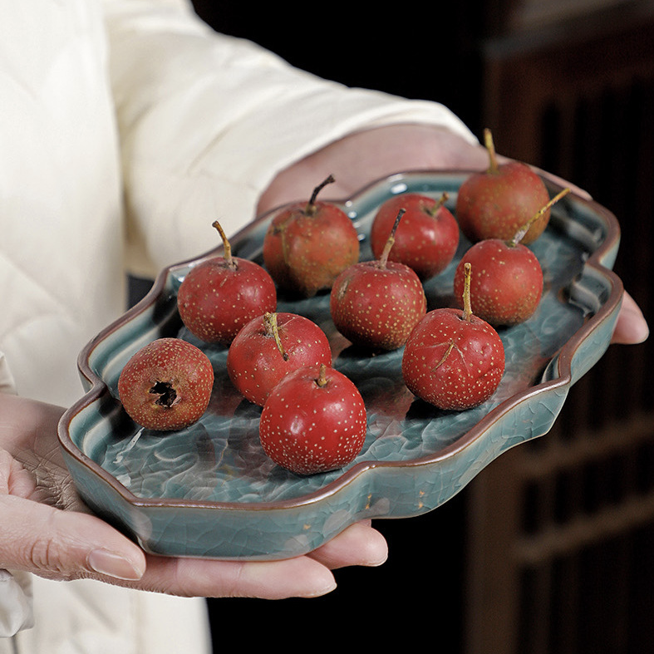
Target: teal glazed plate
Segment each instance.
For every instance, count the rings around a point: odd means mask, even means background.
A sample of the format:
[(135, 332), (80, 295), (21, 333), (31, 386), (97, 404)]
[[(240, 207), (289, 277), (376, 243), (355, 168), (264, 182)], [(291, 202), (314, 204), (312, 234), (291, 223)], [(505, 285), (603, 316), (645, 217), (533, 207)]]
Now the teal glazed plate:
[[(619, 226), (613, 214), (597, 204), (571, 192), (554, 206), (548, 230), (531, 246), (544, 269), (545, 289), (538, 311), (525, 324), (499, 330), (506, 352), (506, 371), (496, 394), (482, 406), (463, 412), (443, 412), (414, 397), (401, 381), (401, 350), (369, 357), (358, 352), (336, 331), (330, 318), (328, 293), (304, 301), (279, 297), (278, 310), (303, 314), (316, 322), (331, 339), (335, 367), (349, 376), (359, 387), (368, 408), (368, 432), (364, 448), (352, 464), (337, 471), (302, 478), (275, 465), (263, 452), (257, 436), (261, 409), (239, 396), (226, 374), (226, 348), (198, 343), (183, 327), (176, 308), (176, 292), (187, 271), (204, 260), (221, 252), (221, 248), (161, 271), (147, 297), (96, 336), (80, 353), (78, 363), (85, 395), (61, 417), (59, 437), (70, 473), (82, 498), (99, 515), (131, 536), (148, 552), (162, 555), (204, 557), (234, 560), (272, 560), (301, 555), (319, 547), (353, 523), (365, 518), (406, 518), (432, 511), (459, 492), (486, 466), (507, 449), (548, 433), (574, 383), (598, 361), (609, 345), (623, 295), (622, 282), (612, 271), (619, 244)], [(140, 428), (127, 417), (117, 397), (117, 381), (123, 365), (140, 347), (161, 336), (175, 336), (192, 341), (208, 354), (216, 371), (212, 403), (199, 423), (175, 433), (155, 433)], [(445, 191), (449, 194), (448, 206), (454, 211), (457, 191), (469, 172), (404, 172), (374, 183), (341, 203), (361, 234), (362, 258), (372, 258), (367, 237), (376, 208), (388, 197), (407, 192), (419, 192), (438, 197)], [(261, 262), (262, 241), (273, 211), (231, 239), (233, 254)], [(469, 243), (462, 237), (457, 257), (445, 271), (424, 285), (430, 309), (453, 304), (452, 284), (455, 265)], [(562, 189), (544, 178), (552, 195)]]

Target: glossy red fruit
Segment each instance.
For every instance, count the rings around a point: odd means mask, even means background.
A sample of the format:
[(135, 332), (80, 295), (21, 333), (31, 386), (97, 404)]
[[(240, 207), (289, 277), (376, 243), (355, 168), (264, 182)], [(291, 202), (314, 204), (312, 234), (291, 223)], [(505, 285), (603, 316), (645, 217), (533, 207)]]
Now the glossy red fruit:
[(389, 198), (381, 205), (371, 225), (370, 238), (371, 248), (375, 258), (380, 258), (393, 228), (399, 210), (403, 208), (405, 212), (394, 236), (394, 244), (388, 258), (391, 261), (402, 263), (412, 268), (423, 281), (431, 278), (443, 271), (455, 257), (459, 241), (459, 226), (452, 213), (444, 204), (448, 198), (448, 194), (444, 193), (439, 200), (420, 193), (406, 193)]
[[(457, 198), (455, 212), (461, 231), (473, 243), (484, 239), (497, 238), (508, 241), (549, 199), (549, 194), (541, 178), (528, 166), (521, 162), (513, 161), (498, 166), (490, 132), (486, 129), (485, 134), (486, 144), (489, 151), (490, 163), (487, 170), (470, 175), (460, 186)], [(533, 243), (544, 231), (549, 221), (550, 215), (549, 209), (540, 216), (539, 220), (533, 223), (523, 239), (524, 244)]]
[[(498, 239), (489, 239), (476, 243), (464, 254), (457, 267), (454, 278), (454, 293), (456, 297), (463, 298), (465, 283), (465, 265), (470, 264), (475, 273), (470, 282), (470, 296), (471, 308), (475, 315), (496, 327), (516, 325), (525, 321), (534, 314), (541, 300), (543, 289), (543, 272), (539, 261), (533, 251), (521, 243), (522, 236), (528, 228), (529, 222), (509, 241)], [(570, 190), (566, 189), (558, 194), (531, 219), (536, 221), (540, 213), (548, 209)]]
[(212, 224), (220, 232), (224, 246), (224, 256), (213, 257), (196, 266), (189, 271), (178, 289), (177, 301), (179, 313), (184, 324), (193, 335), (205, 342), (229, 345), (240, 329), (253, 318), (269, 311), (275, 311), (277, 303), (277, 294), (275, 285), (270, 275), (263, 267), (252, 261), (232, 256), (230, 244), (218, 222)]
[(341, 468), (354, 460), (364, 445), (367, 427), (367, 418), (364, 402), (357, 388), (350, 379), (338, 371), (324, 365), (299, 368), (279, 383), (265, 403), (261, 416), (259, 430), (262, 447), (268, 456), (277, 464), (297, 474), (309, 475)]
[(263, 252), (264, 264), (280, 289), (305, 297), (311, 297), (320, 291), (330, 289), (334, 280), (344, 269), (358, 261), (360, 250), (358, 234), (351, 220), (343, 210), (333, 203), (316, 200), (318, 193), (326, 185), (335, 181), (331, 175), (315, 189), (308, 203), (295, 203), (278, 213), (271, 222), (263, 240)]
[(282, 313), (269, 313), (254, 319), (244, 326), (230, 346), (227, 357), (227, 371), (232, 382), (245, 398), (262, 407), (271, 391), (287, 374), (300, 367), (323, 363), (331, 366), (332, 356), (330, 345), (326, 335), (318, 325), (306, 317), (297, 314), (281, 312)]
[(118, 383), (119, 397), (127, 414), (138, 424), (144, 428), (161, 431), (179, 430), (192, 424), (201, 418), (209, 403), (214, 380), (214, 373), (211, 362), (201, 350), (189, 342), (175, 338), (160, 338), (139, 349), (129, 360), (121, 372)]
[(426, 313), (426, 298), (422, 284), (416, 273), (406, 265), (388, 260), (388, 254), (393, 245), (393, 234), (403, 214), (401, 209), (397, 215), (394, 229), (387, 241), (387, 246), (380, 259), (356, 263), (346, 270), (335, 280), (330, 297), (330, 313), (336, 329), (354, 345), (373, 350), (394, 350), (404, 345), (412, 329)]
[(410, 391), (423, 400), (441, 409), (448, 410), (466, 410), (485, 402), (495, 393), (504, 373), (505, 363), (504, 349), (500, 336), (492, 326), (472, 314), (467, 300), (465, 309), (444, 308), (430, 311), (416, 327), (409, 338), (403, 354), (402, 367), (403, 378)]

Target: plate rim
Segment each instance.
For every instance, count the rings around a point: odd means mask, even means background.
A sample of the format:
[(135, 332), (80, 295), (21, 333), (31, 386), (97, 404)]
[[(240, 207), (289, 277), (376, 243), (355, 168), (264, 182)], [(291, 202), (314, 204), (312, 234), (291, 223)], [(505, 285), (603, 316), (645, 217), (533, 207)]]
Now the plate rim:
[[(77, 358), (78, 371), (88, 386), (88, 390), (65, 410), (58, 424), (58, 436), (60, 445), (66, 453), (107, 484), (129, 505), (142, 509), (171, 508), (191, 508), (208, 510), (254, 512), (299, 508), (319, 502), (339, 492), (359, 477), (377, 468), (406, 468), (430, 465), (457, 455), (475, 442), (502, 416), (518, 405), (542, 393), (571, 385), (573, 379), (572, 364), (575, 354), (591, 333), (619, 307), (624, 291), (622, 282), (618, 275), (602, 263), (602, 258), (620, 243), (620, 227), (616, 217), (611, 211), (591, 198), (584, 198), (572, 188), (571, 195), (581, 201), (606, 221), (607, 233), (601, 244), (585, 261), (584, 268), (592, 268), (609, 280), (611, 287), (609, 296), (596, 313), (580, 327), (562, 347), (557, 356), (558, 374), (556, 378), (540, 382), (507, 398), (494, 407), (463, 435), (436, 453), (409, 460), (383, 461), (360, 461), (320, 488), (297, 497), (273, 501), (253, 502), (194, 500), (171, 498), (142, 498), (135, 495), (113, 476), (79, 449), (71, 439), (69, 426), (78, 414), (110, 391), (107, 384), (93, 372), (89, 364), (91, 354), (100, 343), (149, 308), (164, 290), (167, 279), (174, 271), (198, 264), (220, 253), (223, 247), (218, 245), (201, 254), (162, 268), (156, 276), (150, 289), (142, 299), (101, 330), (83, 346)], [(381, 184), (392, 184), (404, 179), (417, 176), (436, 176), (446, 178), (459, 178), (480, 171), (465, 169), (421, 169), (394, 173), (374, 180), (346, 198), (330, 198), (330, 202), (346, 206)], [(235, 245), (273, 215), (291, 203), (285, 203), (258, 216), (230, 237), (230, 242)], [(563, 186), (541, 170), (536, 170), (551, 191), (563, 190)]]

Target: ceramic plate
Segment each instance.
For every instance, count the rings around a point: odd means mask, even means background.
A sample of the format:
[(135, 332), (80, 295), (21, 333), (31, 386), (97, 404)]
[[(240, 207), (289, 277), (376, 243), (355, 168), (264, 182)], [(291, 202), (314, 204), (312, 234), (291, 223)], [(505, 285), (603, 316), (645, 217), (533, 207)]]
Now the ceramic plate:
[[(82, 497), (94, 511), (132, 536), (149, 553), (247, 560), (277, 559), (303, 554), (325, 543), (349, 525), (364, 518), (403, 518), (431, 511), (456, 494), (487, 465), (507, 449), (547, 433), (560, 410), (571, 386), (597, 362), (609, 345), (624, 289), (612, 270), (619, 243), (619, 228), (614, 216), (600, 205), (570, 194), (555, 205), (547, 231), (531, 246), (544, 268), (545, 291), (537, 313), (524, 324), (499, 330), (506, 351), (507, 369), (496, 395), (482, 406), (463, 412), (443, 412), (411, 396), (401, 379), (401, 350), (370, 357), (360, 355), (336, 332), (330, 318), (328, 293), (297, 302), (279, 298), (278, 310), (304, 314), (318, 323), (328, 335), (334, 352), (334, 365), (357, 383), (368, 409), (368, 435), (362, 452), (350, 466), (330, 473), (301, 477), (281, 469), (268, 459), (257, 440), (260, 408), (244, 400), (231, 386), (225, 370), (226, 349), (199, 343), (185, 331), (176, 310), (176, 292), (188, 269), (220, 251), (216, 250), (162, 271), (146, 298), (94, 338), (81, 352), (78, 363), (86, 394), (62, 416), (59, 436), (70, 472)], [(140, 347), (160, 336), (179, 336), (200, 345), (212, 360), (216, 374), (213, 398), (205, 415), (197, 424), (178, 432), (162, 434), (140, 429), (126, 416), (117, 398), (117, 380), (124, 364)], [(414, 191), (438, 197), (447, 190), (451, 209), (466, 172), (408, 172), (381, 180), (341, 203), (361, 234), (362, 258), (371, 258), (367, 236), (376, 208), (391, 195)], [(260, 219), (230, 241), (235, 255), (261, 261), (262, 240), (272, 214)], [(447, 270), (425, 284), (430, 309), (450, 304), (454, 266), (469, 243), (462, 238), (457, 257)], [(561, 190), (548, 182), (551, 194)]]

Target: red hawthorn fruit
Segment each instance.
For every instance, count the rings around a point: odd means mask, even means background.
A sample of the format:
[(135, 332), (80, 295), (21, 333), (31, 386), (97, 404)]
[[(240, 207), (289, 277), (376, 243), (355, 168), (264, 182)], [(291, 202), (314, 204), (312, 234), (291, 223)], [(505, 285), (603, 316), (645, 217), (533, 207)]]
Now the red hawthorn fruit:
[(363, 399), (353, 382), (343, 374), (324, 364), (300, 368), (289, 374), (277, 385), (268, 398), (263, 408), (259, 428), (261, 444), (266, 454), (277, 464), (299, 475), (310, 475), (340, 468), (351, 462), (360, 452), (364, 444), (367, 428), (367, 417)]
[(264, 264), (279, 288), (306, 297), (311, 297), (321, 290), (330, 289), (334, 280), (345, 268), (358, 261), (360, 250), (358, 234), (351, 220), (343, 210), (333, 203), (316, 200), (318, 193), (326, 185), (335, 181), (330, 175), (314, 191), (308, 203), (294, 203), (276, 215), (271, 222), (264, 237), (263, 248)]
[(205, 342), (229, 345), (242, 326), (252, 319), (268, 311), (275, 311), (277, 303), (276, 287), (269, 273), (255, 262), (232, 256), (230, 244), (217, 220), (213, 225), (220, 232), (224, 246), (224, 256), (213, 257), (191, 269), (182, 282), (178, 290), (177, 301), (179, 313), (183, 323), (193, 335)]
[(444, 192), (439, 200), (419, 193), (408, 193), (391, 197), (383, 203), (376, 214), (371, 227), (370, 238), (371, 248), (375, 258), (380, 258), (390, 235), (399, 210), (404, 208), (405, 212), (395, 233), (393, 247), (388, 257), (389, 261), (402, 263), (413, 269), (421, 280), (425, 281), (439, 274), (450, 264), (456, 253), (459, 241), (459, 226), (453, 215), (444, 204), (448, 198), (448, 194)]
[(403, 353), (402, 372), (405, 383), (414, 395), (439, 408), (446, 410), (464, 410), (477, 406), (490, 398), (495, 392), (503, 376), (505, 365), (504, 349), (500, 336), (492, 326), (472, 314), (468, 298), (465, 310), (450, 308), (431, 310), (420, 322), (413, 331)]
[(355, 345), (374, 350), (394, 350), (404, 345), (413, 328), (426, 312), (426, 297), (421, 281), (411, 268), (401, 263), (388, 261), (388, 255), (394, 243), (394, 234), (403, 214), (402, 208), (398, 213), (393, 230), (387, 239), (387, 246), (378, 260), (355, 263), (338, 276), (332, 288), (330, 298), (330, 314), (337, 330)]
[(281, 312), (265, 314), (254, 319), (244, 326), (232, 343), (227, 353), (227, 370), (231, 381), (244, 397), (259, 406), (263, 406), (272, 389), (290, 372), (302, 366), (322, 363), (332, 366), (332, 355), (330, 345), (326, 335), (318, 325), (306, 317), (297, 314)]
[(510, 241), (499, 239), (487, 239), (474, 244), (463, 256), (456, 269), (454, 279), (454, 292), (456, 297), (463, 298), (465, 283), (465, 266), (470, 263), (475, 273), (470, 282), (470, 300), (472, 310), (476, 316), (496, 327), (516, 325), (525, 321), (534, 314), (541, 300), (543, 289), (543, 272), (539, 261), (534, 252), (520, 242), (532, 222), (538, 219), (540, 215), (571, 190), (564, 189), (538, 211), (531, 220), (518, 231)]
[(188, 426), (200, 419), (209, 404), (214, 380), (214, 372), (210, 360), (201, 350), (189, 342), (176, 338), (160, 338), (139, 349), (128, 361), (121, 372), (118, 383), (119, 397), (126, 412), (137, 424), (145, 428), (160, 431), (178, 430)]
[[(459, 188), (455, 211), (461, 231), (472, 243), (489, 238), (508, 240), (549, 200), (549, 194), (541, 178), (527, 165), (521, 162), (513, 161), (498, 166), (490, 130), (485, 130), (486, 145), (489, 151), (490, 163), (487, 170), (470, 175)], [(523, 239), (524, 244), (531, 244), (541, 235), (549, 222), (550, 214), (549, 210), (541, 214), (538, 221), (534, 222)]]

